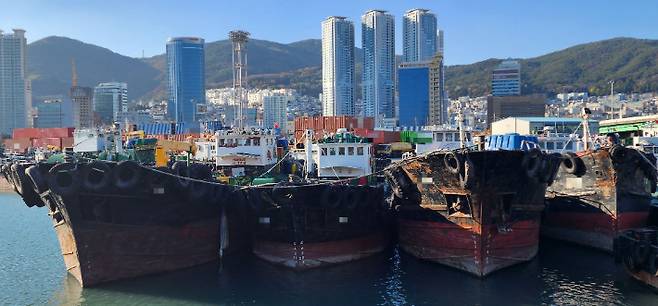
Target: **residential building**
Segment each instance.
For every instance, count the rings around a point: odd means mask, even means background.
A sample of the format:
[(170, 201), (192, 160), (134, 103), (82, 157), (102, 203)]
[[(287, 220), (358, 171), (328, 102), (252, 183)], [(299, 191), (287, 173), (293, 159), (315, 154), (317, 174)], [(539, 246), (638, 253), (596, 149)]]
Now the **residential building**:
[(521, 94), (521, 67), (519, 61), (508, 59), (501, 62), (493, 71), (491, 84), (493, 96), (517, 96)]
[(428, 125), (441, 125), (450, 123), (449, 121), (448, 110), (450, 102), (445, 89), (445, 69), (443, 59), (443, 55), (437, 52), (430, 61), (430, 78), (430, 100), (429, 120)]
[(29, 112), (27, 106), (31, 103), (27, 99), (28, 93), (26, 63), (26, 42), (25, 31), (21, 29), (14, 29), (12, 33), (4, 34), (0, 29), (0, 134), (11, 134), (14, 128), (23, 128), (27, 126)]
[(168, 39), (166, 47), (168, 85), (168, 104), (167, 111), (169, 119), (178, 122), (190, 123), (199, 121), (199, 110), (205, 106), (205, 68), (204, 39), (195, 37), (178, 37)]
[(430, 63), (426, 61), (422, 62), (403, 63), (399, 66), (398, 73), (398, 81), (399, 119), (399, 125), (403, 127), (416, 126), (424, 126), (428, 123), (430, 104), (429, 102), (430, 98)]
[(508, 117), (542, 117), (545, 115), (546, 103), (546, 96), (543, 94), (532, 94), (534, 95), (516, 96), (487, 96), (487, 127), (490, 127), (492, 122), (507, 118)]
[(70, 97), (72, 102), (73, 116), (73, 124), (75, 128), (92, 128), (94, 125), (94, 120), (92, 98), (92, 88), (88, 87), (74, 85), (70, 89)]
[(120, 112), (128, 112), (128, 89), (126, 83), (118, 82), (111, 82), (109, 83), (101, 83), (94, 88), (93, 105), (94, 112), (99, 121), (96, 125), (105, 125), (112, 124), (118, 121)]
[[(582, 136), (582, 118), (569, 118), (547, 117), (540, 116), (542, 117), (510, 117), (496, 121), (491, 124), (491, 133), (495, 135), (513, 133), (517, 133), (523, 135), (540, 135), (548, 132), (553, 133), (568, 134), (577, 134)], [(599, 128), (599, 122), (595, 120), (590, 120), (589, 123), (591, 131), (597, 131)]]
[(354, 115), (355, 93), (355, 70), (354, 37), (354, 23), (346, 19), (346, 17), (332, 16), (325, 19), (322, 23), (322, 97), (323, 115), (327, 116), (346, 115)]
[(395, 94), (395, 26), (394, 17), (381, 10), (370, 10), (363, 15), (361, 19), (362, 23), (362, 41), (363, 61), (362, 100), (364, 117), (376, 117), (376, 125), (381, 126), (382, 119), (395, 118), (395, 106), (394, 102)]
[(403, 54), (402, 61), (406, 62), (429, 61), (437, 52), (437, 47), (442, 47), (437, 42), (438, 34), (442, 36), (442, 32), (437, 33), (437, 17), (427, 9), (413, 9), (406, 12), (403, 17)]
[(287, 106), (290, 96), (284, 95), (272, 95), (268, 96), (263, 96), (263, 127), (272, 129), (278, 124), (282, 131), (286, 130), (287, 120)]
[(445, 57), (444, 50), (444, 31), (442, 30), (438, 30), (437, 39), (437, 52)]

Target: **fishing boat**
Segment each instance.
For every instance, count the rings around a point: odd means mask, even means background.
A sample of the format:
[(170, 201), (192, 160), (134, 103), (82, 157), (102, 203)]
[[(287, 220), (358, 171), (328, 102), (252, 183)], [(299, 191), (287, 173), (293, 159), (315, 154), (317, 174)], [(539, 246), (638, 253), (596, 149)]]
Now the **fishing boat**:
[(651, 195), (656, 189), (656, 160), (653, 154), (648, 154), (632, 148), (621, 146), (612, 136), (605, 142), (591, 143), (588, 122), (590, 111), (586, 108), (582, 114), (584, 133), (583, 138), (584, 150), (573, 153), (565, 153), (554, 183), (547, 189), (546, 200), (547, 205), (541, 229), (542, 235), (598, 249), (609, 252), (613, 251), (615, 238), (624, 230), (646, 226), (652, 199)]
[(654, 227), (647, 227), (645, 228), (632, 229), (622, 231), (616, 239), (615, 259), (623, 264), (626, 272), (632, 277), (658, 290), (658, 228)]
[(435, 262), (465, 271), (478, 277), (484, 277), (495, 271), (512, 265), (530, 260), (537, 254), (541, 213), (544, 208), (544, 197), (546, 186), (551, 184), (559, 163), (559, 157), (543, 153), (537, 149), (525, 151), (520, 149), (523, 138), (519, 135), (498, 135), (510, 146), (496, 148), (492, 136), (488, 138), (488, 150), (478, 150), (466, 146), (466, 132), (460, 127), (459, 132), (460, 148), (456, 150), (438, 150), (396, 162), (387, 168), (386, 177), (393, 191), (392, 204), (396, 212), (399, 244), (403, 250), (421, 259)]
[[(84, 287), (94, 286), (111, 281), (176, 270), (217, 260), (220, 252), (231, 252), (241, 237), (234, 235), (244, 223), (240, 219), (242, 206), (235, 187), (215, 182), (209, 166), (177, 160), (171, 167), (155, 167), (128, 160), (117, 159), (121, 154), (113, 152), (104, 155), (113, 156), (112, 161), (86, 158), (79, 155), (72, 155), (58, 161), (13, 163), (2, 165), (2, 173), (12, 185), (28, 206), (46, 206), (59, 242), (66, 269)], [(220, 238), (220, 228), (224, 229)]]
[(389, 238), (387, 228), (388, 210), (385, 205), (382, 186), (369, 186), (365, 177), (371, 174), (371, 144), (345, 131), (313, 143), (313, 131), (307, 130), (304, 148), (304, 178), (292, 175), (289, 180), (276, 183), (253, 186), (245, 191), (252, 213), (253, 235), (253, 253), (258, 257), (269, 262), (296, 270), (303, 270), (347, 262), (363, 258), (383, 251), (388, 244)]

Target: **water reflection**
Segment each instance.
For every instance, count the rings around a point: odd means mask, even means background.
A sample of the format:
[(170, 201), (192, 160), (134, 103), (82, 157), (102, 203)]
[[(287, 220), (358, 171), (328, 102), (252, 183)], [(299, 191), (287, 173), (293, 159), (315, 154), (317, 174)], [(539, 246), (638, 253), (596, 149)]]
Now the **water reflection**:
[(265, 263), (249, 254), (227, 258), (220, 273), (217, 262), (177, 272), (112, 283), (97, 288), (81, 289), (75, 279), (67, 274), (60, 253), (58, 244), (45, 209), (27, 209), (14, 195), (0, 195), (0, 222), (3, 226), (0, 242), (5, 248), (0, 254), (0, 302), (10, 305), (45, 304), (58, 305), (141, 305), (145, 304), (174, 305), (404, 305), (527, 305), (579, 304), (656, 305), (658, 295), (651, 289), (632, 279), (616, 266), (609, 255), (591, 250), (547, 240), (542, 241), (538, 257), (531, 262), (497, 272), (482, 280), (450, 268), (419, 260), (393, 247), (377, 256), (353, 263), (299, 273)]

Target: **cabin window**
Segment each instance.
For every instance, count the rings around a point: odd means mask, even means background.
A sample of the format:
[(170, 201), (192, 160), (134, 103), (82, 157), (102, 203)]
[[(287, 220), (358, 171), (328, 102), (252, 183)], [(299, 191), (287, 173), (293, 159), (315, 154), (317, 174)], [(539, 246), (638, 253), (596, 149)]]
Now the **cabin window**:
[(564, 147), (564, 143), (562, 142), (556, 142), (555, 145), (556, 150), (560, 150)]
[(260, 138), (254, 138), (253, 141), (253, 145), (256, 146), (260, 146)]
[(446, 133), (445, 138), (446, 141), (453, 141), (453, 134), (451, 133)]
[(224, 146), (225, 144), (225, 140), (223, 139), (219, 139), (219, 144), (220, 146)]
[(459, 133), (454, 133), (454, 138), (452, 138), (456, 141), (458, 141), (460, 138)]
[(338, 155), (345, 155), (345, 147), (339, 147), (338, 150)]
[(435, 133), (435, 140), (439, 142), (443, 141), (443, 133)]
[(466, 137), (466, 141), (470, 142), (471, 140), (471, 134), (467, 132), (466, 134), (465, 132)]
[(245, 146), (251, 146), (251, 139), (246, 139), (245, 142)]
[(348, 155), (354, 155), (354, 147), (348, 147)]
[(329, 155), (336, 155), (336, 151), (335, 148), (331, 147), (333, 148), (329, 148)]
[(216, 150), (216, 146), (215, 145), (211, 145), (211, 150)]
[(565, 150), (567, 151), (571, 151), (575, 150), (573, 148), (573, 142), (568, 142), (565, 147)]
[(553, 150), (555, 149), (555, 145), (554, 142), (546, 142), (546, 150)]
[(363, 147), (357, 147), (357, 155), (364, 155), (364, 151)]
[(326, 156), (327, 154), (327, 148), (322, 148), (321, 150), (321, 154), (322, 156)]

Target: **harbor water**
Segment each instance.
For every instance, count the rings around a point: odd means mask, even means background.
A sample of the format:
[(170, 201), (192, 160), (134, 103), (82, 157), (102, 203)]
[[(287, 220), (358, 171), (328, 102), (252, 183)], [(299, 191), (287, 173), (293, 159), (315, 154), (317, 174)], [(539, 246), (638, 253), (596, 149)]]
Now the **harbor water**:
[(96, 288), (82, 289), (73, 277), (67, 274), (46, 208), (27, 208), (19, 197), (11, 193), (0, 193), (0, 246), (0, 305), (142, 305), (147, 304), (170, 305), (535, 305), (542, 304), (575, 305), (657, 305), (658, 293), (626, 275), (620, 266), (616, 266), (611, 256), (595, 251), (552, 241), (542, 241), (539, 254), (533, 261), (497, 272), (483, 280), (478, 279), (459, 271), (416, 259), (393, 247), (380, 255), (353, 263), (300, 273), (273, 266), (248, 255), (225, 259), (222, 263), (213, 263), (177, 272), (112, 283)]

